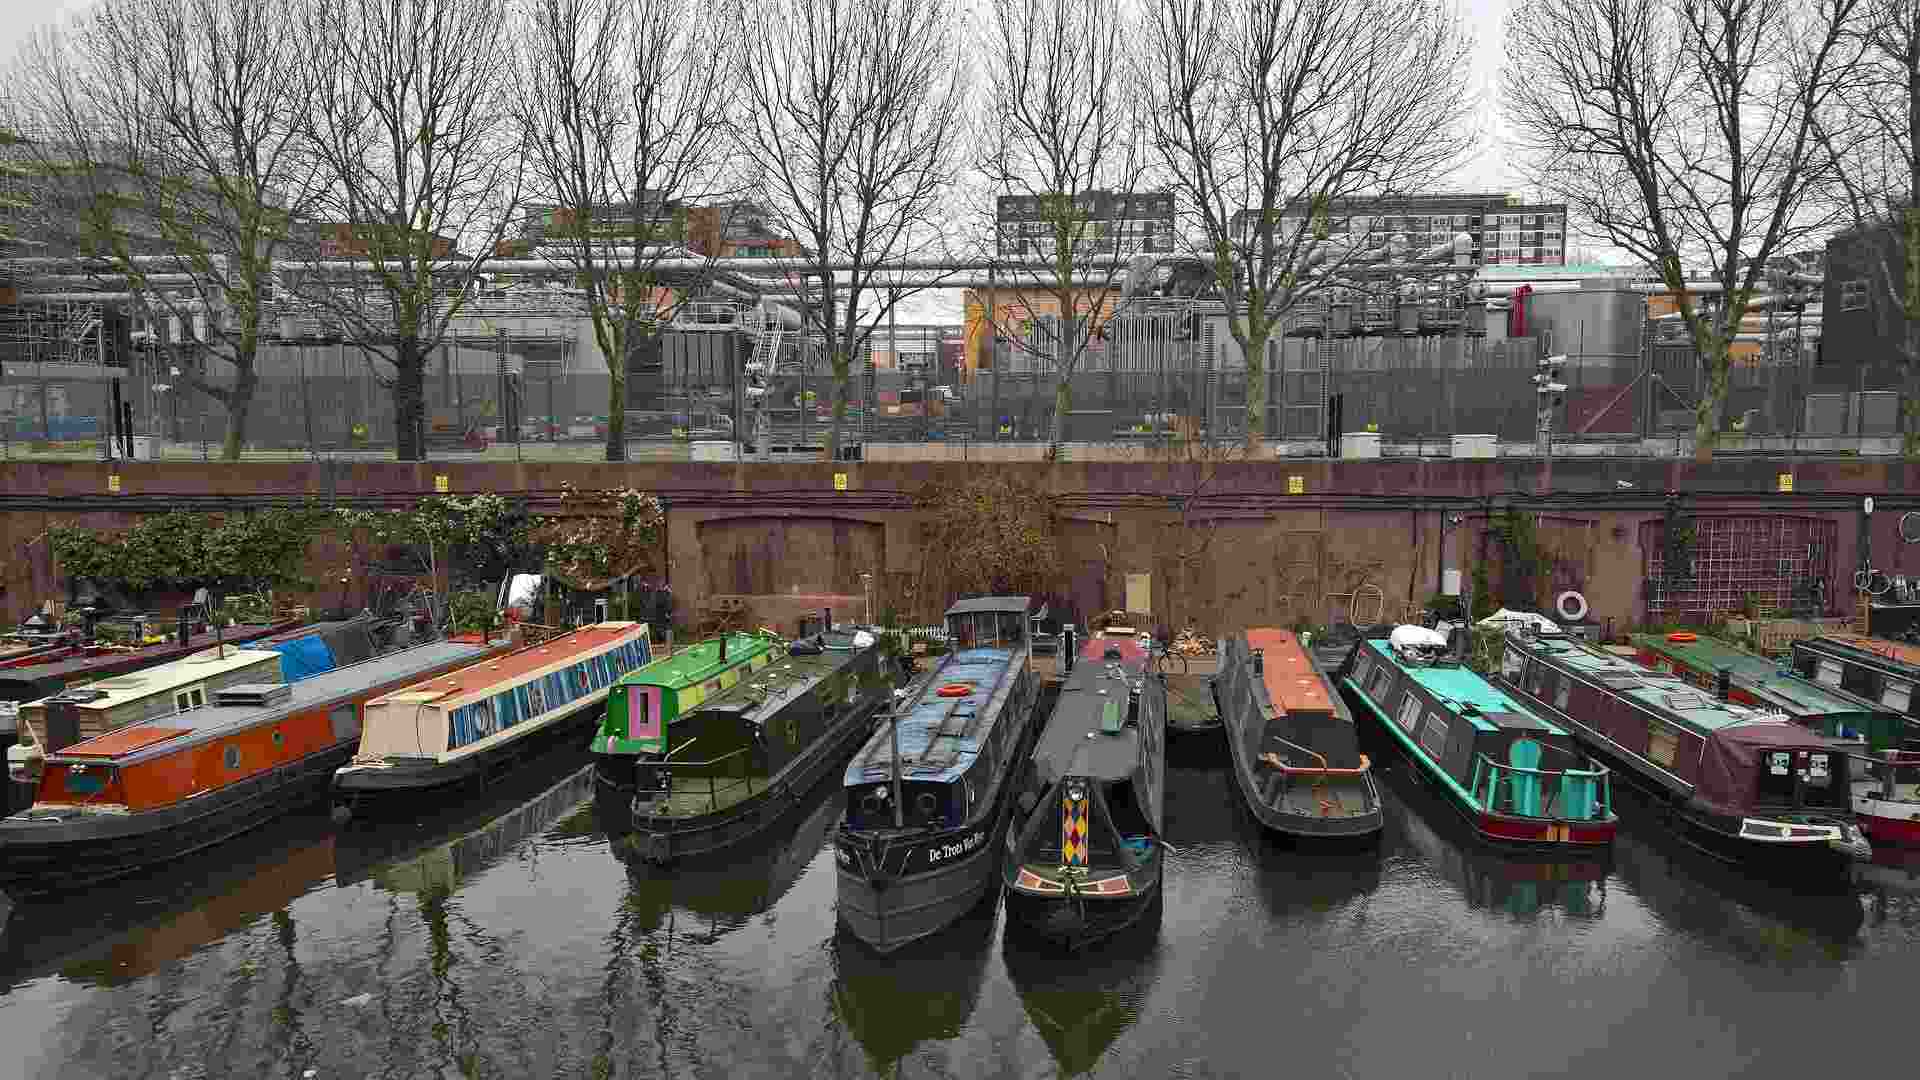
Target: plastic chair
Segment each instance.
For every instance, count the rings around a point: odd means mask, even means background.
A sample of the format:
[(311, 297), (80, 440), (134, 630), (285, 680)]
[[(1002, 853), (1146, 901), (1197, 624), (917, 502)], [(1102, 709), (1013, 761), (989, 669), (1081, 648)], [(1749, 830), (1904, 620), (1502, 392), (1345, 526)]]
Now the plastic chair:
[[(1539, 776), (1533, 772), (1517, 772), (1509, 773), (1509, 781), (1512, 798), (1513, 812), (1519, 816), (1540, 817), (1541, 797), (1541, 785)], [(1510, 746), (1508, 763), (1517, 770), (1532, 770), (1538, 768), (1541, 757), (1541, 748), (1539, 743), (1530, 739), (1516, 739)]]

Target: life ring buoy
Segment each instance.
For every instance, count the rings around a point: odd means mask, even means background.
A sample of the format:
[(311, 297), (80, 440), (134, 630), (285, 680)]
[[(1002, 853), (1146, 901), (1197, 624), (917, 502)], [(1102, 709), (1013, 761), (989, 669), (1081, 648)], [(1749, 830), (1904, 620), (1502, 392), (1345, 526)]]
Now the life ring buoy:
[(970, 683), (951, 683), (942, 686), (936, 691), (936, 695), (943, 698), (953, 698), (964, 697), (970, 694), (974, 688)]
[(1564, 621), (1579, 622), (1588, 614), (1589, 606), (1581, 592), (1569, 590), (1560, 594), (1556, 602), (1556, 609)]
[(1684, 631), (1678, 631), (1667, 634), (1667, 639), (1669, 642), (1680, 643), (1690, 643), (1699, 640), (1696, 633)]

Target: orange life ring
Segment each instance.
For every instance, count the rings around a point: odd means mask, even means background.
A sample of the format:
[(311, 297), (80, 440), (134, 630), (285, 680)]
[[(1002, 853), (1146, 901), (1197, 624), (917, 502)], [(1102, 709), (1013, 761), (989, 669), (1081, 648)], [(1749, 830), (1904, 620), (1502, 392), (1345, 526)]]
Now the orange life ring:
[(1680, 643), (1694, 642), (1698, 640), (1697, 634), (1685, 631), (1680, 631), (1671, 633), (1667, 635), (1667, 640), (1671, 642)]
[(945, 698), (955, 698), (967, 696), (972, 692), (973, 688), (972, 684), (966, 683), (950, 683), (939, 688), (936, 692), (937, 696)]

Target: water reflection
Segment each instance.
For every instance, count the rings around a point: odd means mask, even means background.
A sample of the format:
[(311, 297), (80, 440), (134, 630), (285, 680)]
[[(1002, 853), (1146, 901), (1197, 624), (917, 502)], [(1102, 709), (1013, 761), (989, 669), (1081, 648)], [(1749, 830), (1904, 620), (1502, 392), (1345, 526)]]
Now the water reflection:
[(1434, 872), (1458, 888), (1469, 906), (1528, 919), (1550, 908), (1572, 918), (1593, 919), (1604, 914), (1609, 861), (1605, 852), (1546, 853), (1496, 847), (1483, 842), (1453, 808), (1414, 774), (1412, 766), (1396, 760), (1378, 773), (1387, 818), (1385, 843), (1386, 849), (1415, 851)]
[(1139, 922), (1091, 949), (1069, 953), (1011, 927), (1003, 936), (1002, 960), (1028, 1017), (1044, 1041), (1063, 1075), (1080, 1076), (1094, 1069), (1120, 1035), (1141, 1019), (1141, 1008), (1154, 983), (1161, 960), (1160, 935), (1165, 891), (1161, 892)]
[(173, 864), (74, 895), (23, 902), (14, 906), (0, 929), (0, 996), (21, 982), (56, 970), (75, 983), (106, 987), (124, 985), (158, 971), (168, 963), (210, 946), (272, 914), (286, 949), (293, 945), (292, 917), (284, 910), (300, 897), (324, 885), (333, 869), (333, 830), (324, 812), (296, 815)]
[(995, 893), (945, 930), (890, 954), (882, 955), (843, 929), (837, 929), (831, 944), (834, 974), (829, 992), (832, 1014), (864, 1049), (870, 1067), (880, 1075), (895, 1075), (903, 1059), (924, 1043), (958, 1037), (967, 1027), (976, 1006), (987, 969), (993, 934), (999, 920), (1000, 906)]

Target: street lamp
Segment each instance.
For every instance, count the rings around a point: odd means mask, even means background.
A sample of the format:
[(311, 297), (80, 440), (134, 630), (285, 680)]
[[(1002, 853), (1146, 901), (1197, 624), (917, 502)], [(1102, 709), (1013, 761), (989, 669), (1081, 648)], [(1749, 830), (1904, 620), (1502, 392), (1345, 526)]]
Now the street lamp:
[(1532, 377), (1538, 401), (1536, 416), (1536, 442), (1542, 454), (1551, 456), (1551, 429), (1555, 409), (1564, 403), (1563, 393), (1569, 388), (1560, 379), (1563, 366), (1567, 359), (1566, 354), (1557, 354), (1536, 360), (1536, 372)]

